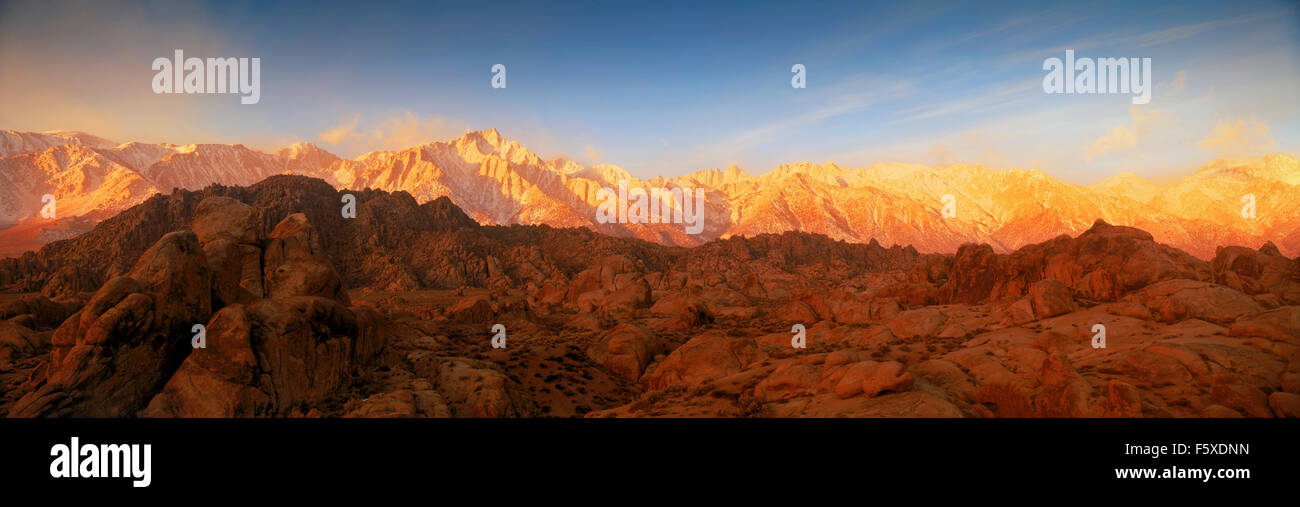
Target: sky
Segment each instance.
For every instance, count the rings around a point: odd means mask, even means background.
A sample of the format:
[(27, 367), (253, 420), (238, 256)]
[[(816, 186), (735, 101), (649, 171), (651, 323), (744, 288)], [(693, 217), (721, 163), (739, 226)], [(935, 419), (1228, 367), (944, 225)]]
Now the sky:
[[(305, 140), (344, 157), (457, 137), (467, 130), (495, 129), (545, 158), (561, 156), (586, 164), (613, 163), (644, 179), (736, 165), (756, 176), (785, 163), (814, 162), (862, 168), (878, 162), (981, 164), (994, 169), (1040, 169), (1068, 182), (1089, 184), (1123, 171), (1157, 180), (1201, 166), (1214, 158), (1300, 152), (1300, 8), (1295, 1), (1171, 2), (702, 2), (374, 2), (301, 4), (268, 2), (0, 2), (0, 130), (80, 130), (118, 141), (239, 143), (267, 151)], [(154, 94), (152, 61), (179, 49), (194, 57), (260, 57), (261, 100), (244, 106), (235, 95)], [(1043, 91), (1045, 58), (1064, 58), (1068, 48), (1079, 57), (1150, 58), (1154, 87), (1149, 104), (1134, 105), (1129, 94), (1050, 94)], [(505, 65), (506, 88), (492, 88), (494, 64)], [(805, 66), (806, 88), (791, 87), (794, 64)]]

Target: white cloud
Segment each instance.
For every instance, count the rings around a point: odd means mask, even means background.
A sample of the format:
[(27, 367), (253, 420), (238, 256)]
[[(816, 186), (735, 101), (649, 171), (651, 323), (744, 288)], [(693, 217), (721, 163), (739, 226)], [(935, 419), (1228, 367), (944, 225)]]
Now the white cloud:
[(341, 121), (337, 126), (323, 132), (318, 135), (319, 139), (327, 144), (336, 145), (345, 141), (356, 140), (363, 136), (355, 131), (359, 120), (359, 115), (355, 115), (349, 120)]
[(371, 129), (365, 130), (358, 128), (361, 116), (355, 115), (349, 119), (340, 121), (338, 125), (322, 132), (317, 136), (322, 142), (343, 148), (348, 151), (359, 152), (382, 150), (395, 150), (432, 142), (454, 138), (467, 127), (453, 127), (444, 118), (437, 116), (422, 118), (409, 111), (403, 111), (390, 116)]
[(1102, 156), (1113, 151), (1137, 147), (1140, 142), (1151, 134), (1154, 129), (1158, 127), (1163, 128), (1175, 121), (1172, 113), (1157, 110), (1146, 107), (1134, 107), (1129, 108), (1131, 123), (1118, 125), (1107, 134), (1095, 140), (1085, 151), (1089, 159)]
[(1275, 142), (1273, 137), (1269, 135), (1270, 129), (1268, 124), (1253, 120), (1247, 121), (1239, 118), (1235, 120), (1223, 120), (1216, 125), (1207, 137), (1197, 143), (1203, 150), (1222, 157), (1254, 156), (1264, 154), (1275, 149)]

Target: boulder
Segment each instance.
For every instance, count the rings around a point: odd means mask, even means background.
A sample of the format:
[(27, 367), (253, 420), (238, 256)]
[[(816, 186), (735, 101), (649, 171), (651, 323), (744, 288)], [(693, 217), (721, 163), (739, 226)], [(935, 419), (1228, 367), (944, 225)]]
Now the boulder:
[(819, 321), (820, 317), (816, 311), (806, 302), (796, 300), (792, 300), (782, 306), (775, 311), (773, 316), (782, 322), (789, 323), (799, 323), (808, 326)]
[(7, 361), (30, 356), (47, 351), (50, 345), (48, 333), (39, 333), (29, 328), (12, 322), (0, 321), (0, 361)]
[[(1180, 250), (1156, 243), (1149, 233), (1132, 227), (1113, 226), (1098, 218), (1091, 228), (1074, 238), (1063, 236), (1038, 244), (1028, 245), (1008, 255), (1001, 261), (1002, 269), (998, 274), (990, 298), (997, 299), (1017, 298), (1027, 293), (1033, 284), (1044, 279), (1056, 279), (1082, 297), (1099, 301), (1116, 301), (1130, 292), (1160, 281), (1173, 279), (1206, 280), (1210, 278), (1208, 264)], [(954, 267), (954, 273), (960, 273), (960, 268)]]
[(885, 324), (896, 337), (906, 339), (935, 336), (943, 327), (948, 318), (943, 312), (936, 308), (922, 308), (902, 312)]
[(1282, 255), (1276, 246), (1270, 242), (1255, 250), (1239, 246), (1219, 247), (1210, 265), (1214, 282), (1250, 295), (1261, 294), (1270, 294), (1278, 297), (1283, 304), (1300, 305), (1300, 263)]
[(910, 373), (906, 372), (902, 364), (894, 361), (878, 362), (871, 359), (842, 366), (835, 370), (828, 370), (822, 381), (832, 381), (834, 385), (833, 392), (841, 398), (849, 398), (860, 394), (871, 398), (883, 392), (902, 392), (910, 389), (913, 383), (913, 378)]
[(1277, 417), (1282, 418), (1300, 418), (1300, 395), (1278, 391), (1269, 395), (1268, 400), (1269, 406)]
[(1073, 298), (1072, 290), (1059, 281), (1052, 279), (1046, 279), (1035, 283), (1031, 286), (1028, 297), (1033, 309), (1034, 316), (1039, 320), (1056, 316), (1071, 312), (1079, 308)]
[(1270, 408), (1268, 395), (1248, 382), (1239, 377), (1226, 374), (1218, 374), (1213, 377), (1210, 393), (1214, 400), (1220, 404), (1241, 412), (1250, 417), (1273, 417), (1273, 412)]
[(187, 230), (166, 234), (145, 253), (127, 275), (115, 278), (96, 291), (85, 307), (66, 321), (54, 333), (50, 364), (41, 385), (15, 403), (9, 415), (23, 417), (62, 416), (97, 417), (123, 417), (135, 415), (160, 390), (191, 350), (192, 326), (207, 322), (211, 314), (211, 274), (195, 235)]
[(587, 349), (588, 356), (595, 362), (615, 374), (634, 381), (638, 379), (655, 356), (666, 352), (667, 344), (652, 333), (646, 330), (631, 324), (622, 324), (608, 331), (601, 340)]
[(1004, 267), (1001, 259), (988, 244), (963, 244), (956, 253), (945, 284), (940, 288), (940, 300), (945, 303), (980, 304), (988, 300), (998, 280), (1003, 275)]
[(1199, 319), (1216, 323), (1230, 323), (1241, 317), (1262, 312), (1263, 308), (1252, 298), (1240, 292), (1212, 283), (1191, 280), (1178, 279), (1157, 282), (1134, 293), (1130, 298), (1151, 310), (1156, 319), (1163, 322), (1176, 322), (1188, 319)]
[(1006, 306), (1003, 311), (1001, 323), (1012, 326), (1018, 326), (1032, 322), (1037, 319), (1034, 313), (1033, 304), (1029, 298), (1021, 298)]
[(217, 239), (203, 245), (203, 250), (209, 266), (212, 270), (212, 292), (213, 306), (218, 308), (227, 305), (239, 303), (247, 303), (257, 297), (261, 297), (261, 292), (255, 295), (251, 293), (241, 285), (244, 275), (244, 251), (241, 246), (225, 239)]
[(652, 292), (648, 283), (643, 278), (613, 291), (601, 299), (599, 305), (602, 310), (611, 311), (621, 310), (626, 311), (645, 307), (650, 305)]
[(207, 348), (195, 349), (141, 415), (152, 417), (228, 417), (283, 416), (304, 405), (315, 405), (352, 384), (360, 368), (379, 355), (386, 341), (381, 318), (371, 309), (361, 307), (345, 308), (335, 300), (316, 297), (297, 297), (279, 300), (258, 300), (246, 307), (238, 304), (223, 308), (208, 322)]
[(1243, 316), (1235, 321), (1229, 328), (1231, 336), (1252, 337), (1258, 337), (1287, 342), (1300, 347), (1300, 306), (1284, 306), (1254, 315)]
[(186, 359), (157, 396), (152, 399), (141, 415), (147, 417), (246, 417), (272, 415), (272, 393), (259, 389), (261, 370), (252, 344), (254, 324), (243, 305), (235, 304), (219, 310), (207, 324), (206, 348), (196, 348)]
[(716, 380), (741, 371), (750, 364), (761, 360), (767, 356), (758, 347), (753, 338), (745, 337), (734, 337), (718, 332), (711, 331), (695, 336), (672, 352), (641, 380), (648, 388), (657, 390), (676, 385), (697, 386), (709, 380)]
[(233, 243), (254, 245), (260, 243), (262, 230), (256, 210), (243, 202), (224, 196), (212, 196), (204, 199), (196, 206), (190, 228), (195, 234), (200, 244), (206, 244), (215, 240), (226, 240)]
[(448, 418), (452, 416), (441, 394), (433, 388), (431, 383), (424, 379), (415, 379), (405, 387), (392, 391), (380, 393), (363, 400), (360, 406), (346, 414), (345, 417), (366, 418), (411, 418), (415, 417), (434, 418)]
[(304, 214), (296, 213), (288, 216), (275, 227), (266, 243), (263, 268), (266, 298), (285, 298), (297, 296), (314, 296), (334, 299), (346, 305), (350, 301), (337, 272), (328, 260), (317, 231), (308, 221)]
[(757, 384), (754, 389), (754, 398), (764, 402), (771, 402), (784, 400), (796, 397), (814, 394), (822, 373), (821, 365), (786, 360), (779, 365), (771, 373)]

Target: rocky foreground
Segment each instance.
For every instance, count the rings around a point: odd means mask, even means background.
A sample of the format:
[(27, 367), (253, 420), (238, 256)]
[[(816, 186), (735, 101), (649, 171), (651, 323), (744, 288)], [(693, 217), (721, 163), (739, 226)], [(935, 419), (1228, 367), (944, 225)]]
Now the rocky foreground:
[[(444, 198), (421, 205), (404, 192), (356, 191), (357, 218), (341, 217), (341, 193), (320, 180), (280, 175), (248, 187), (214, 187), (152, 198), (78, 236), (0, 264), (0, 413), (12, 417), (447, 417), (584, 416), (829, 417), (1300, 417), (1300, 263), (1273, 248), (1220, 247), (1211, 263), (1158, 243), (1141, 230), (1098, 222), (1075, 238), (1063, 236), (1001, 255), (986, 245), (964, 245), (953, 255), (923, 255), (910, 248), (845, 243), (802, 232), (727, 239), (688, 249), (547, 226), (480, 226)], [(793, 326), (803, 326), (806, 348), (792, 348)], [(491, 346), (496, 324), (505, 326), (504, 349)], [(195, 325), (203, 325), (206, 348), (194, 348)], [(1100, 328), (1106, 347), (1095, 348)]]

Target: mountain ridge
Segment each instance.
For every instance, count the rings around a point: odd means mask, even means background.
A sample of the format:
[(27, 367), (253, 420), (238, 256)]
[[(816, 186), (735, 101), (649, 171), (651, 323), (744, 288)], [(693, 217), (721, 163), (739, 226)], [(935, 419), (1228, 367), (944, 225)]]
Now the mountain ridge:
[[(738, 167), (704, 169), (685, 175), (641, 180), (612, 163), (587, 166), (559, 157), (546, 160), (492, 128), (398, 150), (372, 151), (345, 160), (310, 142), (299, 142), (270, 153), (235, 144), (118, 143), (77, 131), (26, 132), (0, 131), (0, 172), (9, 185), (0, 191), (0, 228), (0, 256), (30, 250), (51, 239), (83, 233), (88, 225), (173, 188), (197, 190), (212, 184), (249, 185), (281, 173), (321, 178), (337, 189), (405, 191), (422, 204), (445, 196), (480, 224), (544, 224), (560, 227), (583, 227), (616, 237), (634, 237), (667, 245), (692, 246), (739, 235), (804, 231), (852, 242), (915, 246), (921, 252), (952, 253), (964, 243), (987, 243), (1001, 254), (1064, 234), (1071, 235), (1087, 230), (1096, 219), (1150, 231), (1155, 238), (1207, 260), (1219, 245), (1240, 245), (1256, 248), (1271, 240), (1286, 255), (1300, 254), (1300, 213), (1285, 204), (1300, 199), (1300, 164), (1293, 155), (1278, 153), (1250, 159), (1216, 159), (1181, 180), (1158, 186), (1132, 174), (1118, 174), (1090, 186), (1065, 183), (1040, 170), (990, 170), (978, 165), (955, 164), (939, 167), (887, 162), (860, 168), (802, 162), (782, 165), (755, 177)], [(622, 179), (632, 188), (671, 187), (699, 188), (705, 193), (704, 230), (699, 236), (686, 234), (681, 223), (598, 223), (596, 213), (600, 188), (615, 188)], [(41, 219), (41, 197), (48, 192), (58, 199), (59, 219)], [(1256, 219), (1241, 218), (1241, 197), (1255, 195)], [(946, 195), (954, 198), (956, 217), (943, 217)]]

